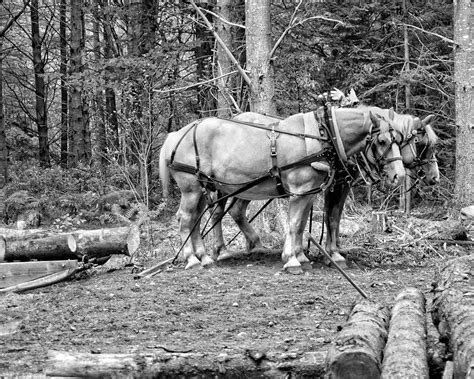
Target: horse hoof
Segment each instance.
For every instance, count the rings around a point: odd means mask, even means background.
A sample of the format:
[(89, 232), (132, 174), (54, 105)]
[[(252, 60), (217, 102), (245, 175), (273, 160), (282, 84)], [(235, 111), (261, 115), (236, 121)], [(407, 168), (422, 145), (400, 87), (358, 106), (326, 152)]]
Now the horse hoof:
[(221, 251), (217, 258), (217, 261), (222, 261), (233, 257), (233, 254), (227, 250), (221, 250)]
[(287, 267), (286, 266), (285, 271), (293, 275), (302, 275), (304, 272), (301, 266), (299, 267)]
[(297, 255), (297, 259), (300, 263), (301, 264), (310, 262), (310, 261), (307, 256), (303, 253), (301, 253)]
[(339, 267), (345, 269), (343, 268), (348, 268), (347, 263), (345, 259), (342, 260), (334, 261)]
[(207, 267), (212, 265), (214, 264), (214, 260), (209, 256), (208, 255), (204, 255), (201, 260), (201, 264), (203, 267)]
[(191, 269), (196, 267), (200, 266), (201, 262), (197, 259), (197, 257), (193, 255), (188, 258), (187, 263), (185, 267), (185, 270)]

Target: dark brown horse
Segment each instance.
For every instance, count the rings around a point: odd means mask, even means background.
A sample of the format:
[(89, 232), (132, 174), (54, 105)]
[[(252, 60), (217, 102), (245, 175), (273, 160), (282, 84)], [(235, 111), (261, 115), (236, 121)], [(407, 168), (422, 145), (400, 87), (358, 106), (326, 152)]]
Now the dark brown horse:
[[(349, 157), (364, 149), (367, 143), (386, 159), (385, 171), (389, 185), (397, 185), (404, 178), (405, 172), (398, 147), (388, 121), (374, 116), (369, 110), (345, 108), (332, 110), (332, 118), (336, 126), (332, 134), (326, 130), (327, 136), (322, 138), (315, 124), (313, 132), (309, 132), (306, 121), (308, 113), (295, 115), (264, 128), (216, 118), (208, 118), (188, 125), (177, 132), (170, 134), (164, 143), (160, 155), (160, 173), (163, 183), (164, 194), (166, 194), (169, 172), (175, 178), (182, 195), (178, 215), (182, 240), (186, 241), (183, 247), (183, 254), (187, 262), (187, 269), (200, 264), (205, 266), (214, 263), (204, 246), (199, 229), (199, 219), (205, 207), (205, 191), (214, 191), (248, 201), (284, 196), (289, 197), (289, 231), (286, 237), (282, 255), (285, 268), (295, 272), (302, 269), (297, 257), (303, 255), (302, 236), (315, 194), (325, 187), (331, 177), (331, 169), (320, 168), (335, 159), (333, 154), (326, 156), (327, 146), (334, 141), (333, 149), (339, 157)], [(321, 161), (309, 161), (307, 157), (319, 157)]]

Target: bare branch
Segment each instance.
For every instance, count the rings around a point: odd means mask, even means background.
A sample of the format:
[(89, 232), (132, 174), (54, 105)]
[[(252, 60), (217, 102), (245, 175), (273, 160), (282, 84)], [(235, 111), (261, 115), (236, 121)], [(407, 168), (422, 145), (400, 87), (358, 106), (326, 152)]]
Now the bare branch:
[(201, 10), (217, 18), (227, 25), (234, 26), (239, 28), (246, 29), (246, 28), (244, 25), (233, 23), (224, 18), (216, 13), (206, 9), (202, 8), (201, 9)]
[(431, 32), (415, 26), (413, 25), (402, 23), (395, 23), (398, 25), (409, 27), (422, 32), (428, 34), (435, 36), (448, 43), (457, 45), (457, 43), (453, 40), (434, 32)]
[(297, 6), (294, 13), (291, 17), (288, 27), (284, 31), (275, 44), (272, 49), (270, 53), (269, 59), (271, 59), (275, 53), (280, 44), (286, 35), (294, 28), (314, 19), (320, 19), (325, 21), (337, 23), (341, 25), (345, 25), (345, 23), (339, 20), (330, 18), (323, 16), (314, 16), (304, 19), (300, 21), (296, 22), (296, 18), (295, 14), (297, 10), (301, 3), (301, 1)]
[(190, 2), (193, 7), (203, 20), (208, 28), (213, 34), (216, 40), (223, 49), (230, 59), (236, 66), (237, 69), (243, 78), (250, 87), (251, 85), (251, 81), (249, 77), (232, 53), (227, 47), (223, 41), (214, 29), (212, 25), (202, 12), (200, 8), (196, 6), (193, 0), (190, 0)]
[(0, 37), (1, 39), (10, 28), (24, 12), (26, 8), (29, 4), (30, 0), (25, 0), (27, 1), (24, 1), (22, 9), (15, 15), (11, 18), (9, 19), (7, 23), (0, 31)]
[(227, 73), (214, 78), (197, 83), (192, 84), (187, 86), (175, 88), (167, 90), (154, 90), (154, 92), (161, 93), (166, 93), (180, 91), (185, 90), (204, 84), (210, 83), (217, 80), (230, 75), (234, 74), (238, 72), (239, 71), (235, 70)]

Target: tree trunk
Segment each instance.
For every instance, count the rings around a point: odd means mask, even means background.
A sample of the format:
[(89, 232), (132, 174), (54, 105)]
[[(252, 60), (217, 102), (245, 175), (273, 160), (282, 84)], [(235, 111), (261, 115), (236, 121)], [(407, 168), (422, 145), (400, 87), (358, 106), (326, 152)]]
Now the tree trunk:
[[(195, 36), (197, 45), (194, 49), (194, 53), (196, 64), (196, 78), (198, 83), (210, 79), (212, 76), (212, 48), (214, 44), (214, 39), (211, 31), (209, 31), (206, 25), (201, 25), (201, 23), (195, 23)], [(198, 110), (200, 117), (209, 117), (215, 115), (216, 103), (209, 84), (205, 84), (196, 86)], [(208, 9), (212, 9), (209, 3), (200, 3), (201, 7), (205, 7)], [(207, 13), (203, 15), (212, 23), (212, 17)]]
[(67, 0), (61, 0), (60, 7), (60, 75), (61, 79), (60, 83), (61, 91), (61, 124), (60, 163), (62, 168), (67, 168), (68, 160), (68, 124), (69, 126), (68, 117), (68, 100), (67, 77), (67, 66), (68, 62), (67, 53), (67, 39), (66, 24)]
[[(95, 163), (102, 171), (107, 163), (106, 156), (106, 152), (107, 148), (106, 143), (106, 129), (104, 111), (104, 92), (101, 86), (96, 91), (94, 98), (94, 113), (95, 127), (93, 128), (94, 132), (95, 147), (93, 157)], [(99, 11), (99, 5), (94, 3), (94, 18), (93, 22), (94, 44), (94, 56), (97, 62), (101, 61), (102, 57), (101, 51), (100, 32), (100, 21), (101, 15)]]
[[(3, 187), (7, 184), (8, 180), (8, 154), (6, 138), (6, 131), (4, 102), (3, 91), (3, 56), (4, 58), (3, 49), (3, 43), (4, 37), (3, 32), (0, 36), (0, 191), (2, 192), (1, 207), (1, 215), (3, 218), (4, 208), (4, 200)], [(2, 5), (4, 0), (0, 0), (0, 24), (4, 26), (5, 20), (4, 9)]]
[(415, 288), (406, 288), (397, 297), (391, 313), (390, 324), (387, 343), (385, 348), (382, 369), (382, 378), (429, 378), (429, 373), (426, 349), (426, 339), (427, 333), (426, 328), (425, 305), (426, 301), (422, 292)]
[(251, 111), (269, 115), (276, 115), (274, 76), (273, 67), (270, 58), (270, 54), (272, 46), (270, 14), (270, 0), (248, 0), (246, 3), (246, 33), (247, 67), (250, 73), (251, 85), (250, 105)]
[(139, 242), (139, 232), (136, 228), (127, 226), (107, 229), (87, 230), (79, 230), (68, 232), (57, 233), (46, 231), (9, 231), (6, 233), (0, 233), (0, 261), (12, 261), (17, 260), (24, 261), (33, 259), (38, 260), (79, 259), (85, 256), (92, 258), (102, 257), (113, 254), (122, 254), (129, 255), (132, 243), (137, 244), (137, 238)]
[(474, 88), (474, 70), (472, 69), (474, 58), (474, 45), (472, 41), (472, 35), (474, 31), (474, 4), (469, 0), (459, 0), (454, 2), (454, 40), (456, 44), (455, 51), (455, 70), (454, 74), (455, 88), (455, 100), (457, 133), (456, 140), (456, 160), (455, 183), (455, 199), (460, 207), (474, 204)]
[(354, 306), (346, 323), (341, 330), (336, 336), (328, 352), (326, 360), (326, 377), (331, 378), (379, 378), (381, 373), (382, 354), (387, 337), (387, 332), (389, 317), (389, 311), (388, 309), (370, 301), (362, 301)]
[(81, 79), (81, 74), (83, 70), (82, 65), (83, 43), (83, 20), (82, 16), (83, 0), (71, 0), (71, 23), (70, 64), (70, 125), (72, 146), (70, 146), (71, 159), (70, 166), (76, 166), (79, 162), (86, 163), (88, 158), (87, 153), (87, 140), (86, 119), (84, 109)]
[(50, 163), (48, 137), (47, 114), (46, 101), (46, 95), (44, 76), (44, 63), (42, 57), (41, 47), (42, 41), (40, 34), (38, 7), (38, 0), (31, 0), (30, 10), (31, 20), (32, 42), (32, 54), (34, 70), (35, 82), (36, 108), (36, 115), (35, 120), (38, 128), (39, 144), (39, 160), (41, 167), (49, 167)]
[[(105, 100), (106, 133), (106, 135), (110, 137), (107, 141), (107, 144), (110, 145), (114, 157), (117, 157), (117, 152), (120, 151), (119, 142), (119, 131), (117, 113), (116, 99), (114, 89), (109, 85), (109, 81), (106, 77)], [(107, 61), (119, 55), (114, 46), (112, 27), (113, 27), (113, 21), (110, 12), (105, 12), (103, 19), (104, 50), (104, 56)], [(104, 10), (104, 2), (100, 1), (100, 5)], [(105, 5), (108, 5), (108, 1), (105, 1)]]
[(55, 351), (49, 350), (46, 374), (52, 376), (76, 376), (92, 378), (115, 377), (225, 377), (234, 378), (257, 377), (322, 377), (323, 373), (324, 352), (306, 352), (296, 357), (286, 353), (280, 353), (249, 351), (233, 355), (190, 352), (179, 352), (179, 348), (158, 346), (161, 350), (143, 353), (117, 354), (97, 354)]
[(435, 294), (433, 300), (432, 316), (434, 323), (437, 327), (443, 341), (448, 344), (449, 349), (453, 355), (453, 369), (455, 378), (465, 378), (468, 372), (474, 372), (474, 261), (474, 254), (471, 255), (452, 259), (446, 262), (441, 268), (436, 277), (435, 286)]
[[(226, 52), (219, 43), (217, 46), (217, 68), (216, 77), (223, 76), (222, 78), (217, 80), (218, 91), (217, 96), (217, 116), (224, 118), (230, 118), (232, 115), (233, 102), (231, 98), (235, 80), (232, 75), (224, 76), (233, 70), (233, 65), (232, 61)], [(215, 23), (216, 31), (224, 43), (231, 52), (233, 49), (233, 41), (231, 29), (232, 27), (219, 19), (215, 19)], [(226, 20), (233, 22), (232, 17), (232, 4), (235, 2), (231, 0), (217, 0), (217, 10), (220, 16)]]

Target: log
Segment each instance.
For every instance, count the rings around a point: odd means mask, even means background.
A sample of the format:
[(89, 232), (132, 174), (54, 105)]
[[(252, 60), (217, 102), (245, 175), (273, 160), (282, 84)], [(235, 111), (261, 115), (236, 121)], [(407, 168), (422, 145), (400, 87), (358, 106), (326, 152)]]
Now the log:
[(328, 352), (326, 360), (326, 378), (362, 378), (367, 379), (380, 377), (381, 373), (382, 354), (386, 342), (389, 317), (389, 311), (387, 308), (368, 300), (364, 300), (354, 306), (349, 316), (347, 321), (335, 338)]
[(76, 268), (78, 265), (78, 261), (74, 259), (75, 260), (46, 261), (22, 262), (16, 262), (0, 263), (0, 288), (4, 288), (14, 286), (20, 283), (31, 281), (45, 276), (71, 268)]
[(47, 376), (100, 378), (125, 377), (231, 377), (237, 378), (250, 377), (316, 377), (321, 377), (324, 373), (324, 357), (327, 352), (312, 352), (290, 353), (247, 351), (236, 354), (216, 353), (172, 352), (167, 348), (162, 347), (162, 351), (155, 349), (140, 353), (120, 354), (113, 354), (107, 353), (97, 354), (49, 350), (46, 371)]
[(137, 239), (139, 239), (139, 229), (132, 226), (93, 230), (79, 230), (68, 233), (73, 236), (77, 246), (76, 252), (82, 256), (94, 257), (98, 258), (114, 254), (122, 254), (129, 255), (135, 251), (129, 252), (129, 245), (134, 244)]
[(427, 334), (426, 325), (425, 308), (426, 300), (424, 294), (419, 290), (415, 288), (405, 288), (397, 297), (391, 313), (389, 332), (387, 343), (385, 347), (382, 368), (382, 378), (429, 378), (429, 372), (426, 347), (426, 340)]
[(139, 229), (133, 225), (131, 226), (92, 230), (78, 230), (70, 232), (32, 231), (25, 230), (19, 231), (10, 231), (0, 234), (0, 262), (5, 261), (49, 260), (70, 259), (80, 259), (85, 256), (92, 258), (99, 258), (114, 254), (122, 254), (129, 255), (137, 249), (139, 244)]
[(436, 276), (436, 280), (434, 284), (434, 292), (432, 312), (432, 319), (440, 334), (441, 341), (445, 342), (453, 357), (453, 378), (464, 378), (474, 374), (474, 259), (474, 254), (466, 256), (451, 259), (442, 266)]

